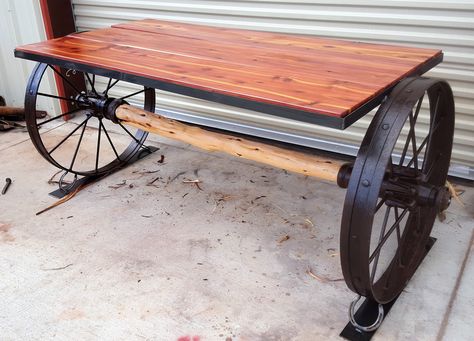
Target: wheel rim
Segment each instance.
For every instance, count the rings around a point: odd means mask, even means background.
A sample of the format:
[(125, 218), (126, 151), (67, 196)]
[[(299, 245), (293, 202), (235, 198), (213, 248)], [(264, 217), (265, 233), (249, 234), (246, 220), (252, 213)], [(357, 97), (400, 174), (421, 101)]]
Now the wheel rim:
[[(33, 71), (28, 83), (25, 98), (25, 118), (29, 134), (34, 145), (40, 154), (53, 165), (71, 174), (86, 176), (96, 176), (111, 172), (115, 169), (120, 168), (144, 148), (143, 145), (148, 133), (138, 129), (127, 128), (120, 123), (115, 127), (120, 127), (122, 138), (118, 139), (112, 122), (104, 118), (101, 107), (113, 100), (110, 94), (119, 81), (111, 78), (104, 82), (101, 90), (95, 76), (84, 73), (85, 79), (89, 86), (89, 91), (81, 92), (61, 73), (60, 69), (48, 64), (38, 63)], [(42, 119), (36, 116), (38, 98), (49, 97), (58, 103), (65, 102), (71, 103), (74, 109), (56, 116)], [(61, 78), (69, 89), (74, 95), (69, 99), (42, 91), (41, 85), (47, 70)], [(48, 125), (59, 123), (61, 118), (73, 115), (78, 121), (77, 125), (61, 134), (56, 143), (48, 143), (48, 130), (44, 129)], [(155, 90), (146, 87), (141, 90), (127, 92), (121, 99), (133, 99), (142, 103), (144, 109), (153, 113), (155, 106)], [(86, 142), (84, 137), (92, 129), (98, 130), (94, 137), (89, 138), (87, 143), (90, 147), (95, 146), (95, 157), (91, 154), (85, 162)], [(74, 147), (69, 149), (70, 155), (57, 155), (64, 152), (68, 145)], [(124, 141), (123, 135), (126, 135), (129, 141)], [(140, 99), (140, 95), (145, 96)]]
[[(345, 201), (341, 226), (341, 265), (347, 285), (358, 294), (372, 298), (381, 303), (386, 303), (394, 299), (403, 289), (415, 271), (424, 254), (428, 239), (437, 214), (442, 205), (436, 200), (447, 197), (444, 188), (449, 166), (454, 128), (454, 107), (451, 91), (447, 83), (423, 78), (411, 78), (400, 83), (393, 91), (389, 99), (380, 107), (365, 136), (352, 172)], [(429, 132), (422, 136), (419, 124), (420, 114), (425, 103), (430, 109), (426, 111), (430, 124)]]

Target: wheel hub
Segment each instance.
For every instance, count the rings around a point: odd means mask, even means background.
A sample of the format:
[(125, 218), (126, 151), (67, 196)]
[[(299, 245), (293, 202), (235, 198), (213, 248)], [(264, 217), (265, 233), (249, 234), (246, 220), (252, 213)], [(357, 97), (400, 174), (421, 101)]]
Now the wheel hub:
[(88, 111), (91, 115), (100, 119), (104, 118), (108, 118), (107, 112), (109, 107), (110, 103), (116, 99), (103, 94), (97, 94), (88, 92), (90, 93), (86, 93), (88, 94), (82, 93), (76, 96), (76, 101), (79, 107)]
[(414, 184), (401, 180), (389, 179), (383, 183), (380, 196), (386, 200), (386, 204), (390, 206), (402, 208), (415, 208), (419, 206), (430, 207), (434, 207), (438, 213), (445, 210), (449, 207), (451, 200), (451, 196), (448, 188), (444, 186), (435, 186), (423, 183), (419, 184)]
[[(381, 187), (380, 197), (385, 199), (387, 205), (400, 208), (414, 208), (418, 206), (432, 206), (436, 208), (437, 212), (441, 212), (445, 210), (449, 207), (451, 200), (451, 194), (449, 190), (446, 186), (434, 186), (423, 181), (423, 177), (415, 173), (414, 169), (409, 167), (393, 166), (386, 171), (384, 182)], [(347, 163), (342, 166), (338, 175), (338, 185), (343, 188), (347, 188), (353, 169), (353, 164)]]

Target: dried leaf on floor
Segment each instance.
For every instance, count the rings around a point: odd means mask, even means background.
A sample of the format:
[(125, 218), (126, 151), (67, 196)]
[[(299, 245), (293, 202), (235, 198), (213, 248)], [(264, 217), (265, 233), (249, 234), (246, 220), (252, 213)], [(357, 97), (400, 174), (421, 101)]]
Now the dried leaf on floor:
[(186, 174), (186, 171), (181, 171), (183, 172), (180, 172), (173, 177), (174, 178), (169, 179), (166, 185), (170, 184), (172, 182), (182, 175)]
[(131, 173), (143, 175), (146, 174), (151, 174), (159, 172), (161, 170), (156, 170), (152, 171), (134, 171)]
[(282, 237), (278, 242), (280, 244), (290, 239), (290, 236), (288, 235), (286, 235)]
[(126, 185), (126, 180), (124, 180), (120, 183), (118, 183), (114, 185), (108, 186), (108, 188), (114, 189), (118, 189)]
[(462, 195), (465, 191), (461, 189), (456, 188), (456, 185), (453, 184), (448, 181), (446, 181), (446, 184), (452, 197), (457, 202), (463, 207), (465, 206), (461, 199), (460, 200), (460, 195)]
[(163, 177), (160, 176), (155, 178), (150, 182), (149, 183), (148, 182), (146, 186), (158, 187), (158, 186), (154, 184), (157, 181)]
[(63, 270), (73, 265), (72, 263), (70, 264), (68, 264), (62, 267), (53, 268), (41, 269), (44, 271), (50, 271)]
[(323, 283), (330, 282), (334, 282), (341, 281), (345, 280), (343, 278), (333, 279), (331, 279), (317, 275), (313, 272), (311, 268), (308, 268), (308, 269), (306, 272), (308, 275), (317, 280)]
[(202, 182), (199, 179), (189, 180), (186, 179), (181, 182), (186, 183), (190, 183), (195, 184), (195, 185), (198, 189), (202, 191), (202, 189), (199, 184), (200, 183)]
[(49, 210), (66, 202), (71, 199), (78, 193), (82, 190), (100, 180), (104, 177), (108, 175), (106, 174), (103, 175), (88, 183), (83, 184), (79, 186), (73, 191), (68, 194), (56, 202), (44, 209), (36, 213), (36, 215), (39, 215)]
[(219, 198), (215, 200), (218, 202), (229, 201), (237, 198), (239, 196), (234, 195), (219, 193), (218, 192)]

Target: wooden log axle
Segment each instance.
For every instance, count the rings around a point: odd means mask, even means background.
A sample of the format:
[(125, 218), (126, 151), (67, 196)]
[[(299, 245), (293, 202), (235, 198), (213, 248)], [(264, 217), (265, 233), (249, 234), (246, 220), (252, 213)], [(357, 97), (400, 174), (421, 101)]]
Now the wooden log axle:
[(116, 118), (125, 124), (169, 138), (181, 141), (211, 152), (217, 151), (266, 164), (289, 171), (306, 175), (333, 182), (337, 182), (337, 177), (343, 162), (336, 160), (287, 149), (222, 133), (210, 131), (161, 116), (129, 105), (124, 104), (117, 107), (115, 114)]

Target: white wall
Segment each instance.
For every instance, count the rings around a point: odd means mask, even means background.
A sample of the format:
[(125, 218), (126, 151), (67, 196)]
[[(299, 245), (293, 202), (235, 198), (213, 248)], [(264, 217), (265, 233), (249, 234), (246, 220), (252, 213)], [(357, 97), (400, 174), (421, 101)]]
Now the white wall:
[[(16, 46), (42, 41), (46, 39), (46, 37), (43, 25), (39, 1), (35, 0), (0, 0), (0, 94), (6, 99), (7, 105), (21, 107), (23, 107), (26, 84), (29, 78), (31, 72), (35, 64), (34, 62), (18, 59), (14, 57), (14, 50)], [(53, 106), (53, 102), (48, 99), (42, 100), (39, 104), (42, 110), (46, 110), (52, 114), (58, 111)], [(50, 93), (56, 93), (55, 86), (53, 79), (49, 76), (46, 80)]]

